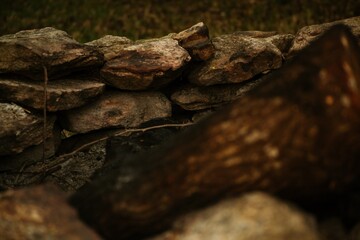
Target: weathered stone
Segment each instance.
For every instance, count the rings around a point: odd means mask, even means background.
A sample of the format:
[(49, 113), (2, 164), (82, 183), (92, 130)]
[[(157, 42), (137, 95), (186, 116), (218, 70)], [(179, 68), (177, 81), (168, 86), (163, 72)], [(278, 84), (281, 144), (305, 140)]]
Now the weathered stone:
[(19, 190), (10, 190), (0, 194), (0, 233), (1, 239), (26, 239), (30, 240), (45, 239), (50, 239), (59, 240), (63, 239), (76, 240), (82, 239), (97, 240), (101, 239), (97, 234), (80, 221), (77, 216), (76, 211), (67, 204), (65, 194), (53, 186), (45, 185), (26, 188)]
[(293, 40), (295, 36), (291, 34), (280, 34), (274, 31), (240, 31), (233, 34), (244, 36), (248, 36), (249, 37), (263, 39), (266, 41), (271, 43), (277, 47), (283, 54), (287, 52), (292, 45)]
[(186, 64), (191, 58), (185, 49), (179, 46), (178, 42), (168, 37), (163, 38), (137, 42), (131, 45), (125, 45), (121, 44), (112, 58), (108, 60), (101, 70), (101, 75), (108, 84), (120, 89), (129, 90), (141, 90), (151, 88), (156, 88), (167, 84), (178, 77)]
[(218, 85), (211, 86), (201, 87), (195, 85), (189, 84), (175, 91), (171, 96), (171, 100), (182, 108), (186, 110), (201, 110), (216, 107), (232, 101), (240, 97), (253, 88), (258, 85), (259, 81), (253, 81), (251, 82), (234, 84)]
[(200, 85), (206, 85), (204, 86), (227, 83), (238, 83), (250, 79), (256, 75), (281, 66), (282, 62), (282, 55), (279, 49), (274, 45), (263, 38), (256, 37), (251, 37), (241, 32), (229, 35), (225, 35), (212, 39), (216, 49), (214, 57), (192, 70), (188, 77), (190, 82)]
[(44, 156), (43, 156), (44, 144), (42, 143), (38, 145), (31, 146), (25, 149), (19, 154), (11, 155), (1, 156), (0, 167), (0, 171), (13, 170), (18, 170), (22, 168), (33, 164), (43, 160), (43, 157), (46, 159), (50, 158), (54, 156), (61, 142), (61, 134), (59, 126), (55, 123), (54, 129), (50, 137), (45, 140), (45, 152)]
[(103, 53), (106, 61), (116, 57), (119, 52), (123, 51), (124, 47), (130, 44), (133, 44), (132, 40), (129, 39), (125, 37), (119, 36), (107, 35), (99, 39), (86, 43), (84, 44), (96, 47), (99, 51)]
[(274, 45), (281, 51), (283, 55), (287, 54), (287, 53), (292, 45), (295, 36), (291, 34), (277, 34), (264, 39), (267, 41), (268, 41)]
[(200, 22), (190, 28), (183, 31), (179, 33), (172, 35), (171, 37), (179, 42), (179, 45), (186, 49), (189, 53), (192, 59), (195, 60), (206, 61), (214, 55), (215, 49), (210, 39), (208, 27), (202, 22)]
[[(0, 103), (0, 155), (6, 155), (18, 153), (22, 152), (26, 148), (33, 145), (37, 145), (41, 143), (43, 139), (43, 126), (44, 122), (42, 117), (34, 114), (27, 110), (15, 104), (4, 103)], [(51, 136), (52, 131), (55, 120), (55, 116), (48, 116), (47, 127), (46, 131), (47, 133), (47, 137)]]
[[(48, 111), (54, 111), (65, 110), (81, 106), (103, 92), (106, 84), (92, 80), (78, 79), (68, 79), (64, 79), (48, 82), (47, 87), (47, 101), (46, 103)], [(7, 79), (0, 79), (0, 99), (17, 103), (36, 109), (43, 109), (44, 105), (44, 84), (41, 82), (30, 81), (22, 79), (5, 78)]]
[(215, 205), (199, 211), (186, 215), (175, 222), (171, 230), (151, 239), (154, 240), (173, 240), (171, 239), (184, 240), (223, 239), (252, 240), (319, 240), (320, 238), (317, 232), (314, 219), (310, 216), (289, 204), (264, 193), (258, 192), (253, 192), (234, 199), (223, 201)]
[(359, 45), (360, 43), (360, 16), (357, 17), (349, 18), (348, 19), (340, 20), (328, 23), (321, 24), (308, 26), (302, 28), (298, 31), (296, 35), (292, 46), (289, 51), (289, 57), (291, 57), (298, 53), (300, 50), (307, 46), (313, 41), (317, 39), (326, 31), (330, 28), (335, 25), (342, 24), (348, 27), (357, 39)]
[(132, 92), (110, 91), (105, 93), (91, 104), (64, 112), (62, 122), (64, 128), (73, 132), (83, 133), (103, 128), (116, 127), (122, 127), (126, 128), (131, 127), (136, 127), (145, 122), (154, 119), (167, 117), (171, 116), (171, 103), (163, 94), (156, 92)]
[(73, 39), (65, 32), (49, 27), (39, 29), (21, 31), (15, 34), (0, 36), (0, 73), (16, 72), (27, 76), (35, 80), (43, 80), (43, 66), (48, 67), (48, 75), (50, 79), (65, 75), (71, 72), (77, 71), (96, 66), (101, 66), (103, 63), (103, 55), (93, 47), (84, 45), (79, 43)]

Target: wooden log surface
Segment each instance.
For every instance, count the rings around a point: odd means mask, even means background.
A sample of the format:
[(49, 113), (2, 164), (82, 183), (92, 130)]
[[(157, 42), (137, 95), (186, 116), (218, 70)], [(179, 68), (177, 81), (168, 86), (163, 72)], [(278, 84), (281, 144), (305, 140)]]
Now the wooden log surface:
[(342, 26), (336, 26), (280, 69), (269, 76), (267, 80), (246, 96), (232, 103), (158, 148), (132, 159), (114, 159), (114, 164), (110, 171), (86, 185), (71, 197), (70, 201), (79, 211), (81, 217), (108, 239), (132, 239), (161, 229), (168, 224), (179, 214), (220, 197), (252, 190), (264, 190), (270, 192), (285, 192), (289, 194), (308, 195), (341, 189), (355, 180), (360, 168), (360, 65), (358, 46), (348, 30)]

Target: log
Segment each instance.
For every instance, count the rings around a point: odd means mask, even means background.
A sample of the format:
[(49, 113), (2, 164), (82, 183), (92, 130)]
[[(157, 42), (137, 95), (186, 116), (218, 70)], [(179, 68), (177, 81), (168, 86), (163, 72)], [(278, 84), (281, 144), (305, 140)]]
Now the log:
[(279, 70), (270, 75), (267, 80), (254, 89), (246, 96), (242, 97), (198, 124), (185, 131), (157, 149), (143, 154), (134, 159), (114, 159), (113, 166), (109, 172), (100, 175), (90, 183), (84, 186), (70, 198), (71, 204), (77, 208), (81, 217), (107, 239), (134, 239), (159, 230), (171, 223), (176, 216), (218, 198), (254, 190), (263, 190), (268, 192), (293, 194), (305, 196), (342, 189), (355, 180), (360, 168), (360, 68), (359, 49), (351, 33), (343, 26), (336, 26), (327, 32), (319, 39)]

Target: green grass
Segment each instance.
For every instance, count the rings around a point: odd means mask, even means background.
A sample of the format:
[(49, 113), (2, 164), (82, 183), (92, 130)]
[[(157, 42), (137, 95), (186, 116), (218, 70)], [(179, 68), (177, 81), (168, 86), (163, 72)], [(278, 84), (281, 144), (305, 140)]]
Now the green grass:
[(66, 31), (78, 41), (83, 42), (93, 40), (108, 34), (124, 36), (134, 39), (150, 38), (163, 36), (171, 32), (177, 32), (187, 28), (200, 21), (205, 22), (209, 28), (212, 36), (244, 30), (257, 30), (274, 31), (289, 33), (294, 33), (303, 26), (331, 21), (360, 15), (360, 1), (356, 0), (258, 0), (165, 0), (151, 0), (145, 1), (135, 0), (17, 0), (2, 0), (0, 9), (0, 35), (16, 32), (20, 30), (38, 28), (50, 26)]

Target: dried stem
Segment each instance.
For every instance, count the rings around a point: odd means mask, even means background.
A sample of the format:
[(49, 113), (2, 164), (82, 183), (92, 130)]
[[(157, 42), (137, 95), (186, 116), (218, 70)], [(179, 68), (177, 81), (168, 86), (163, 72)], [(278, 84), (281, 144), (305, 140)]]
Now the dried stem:
[(43, 146), (42, 159), (44, 162), (46, 155), (46, 140), (47, 130), (46, 132), (47, 126), (47, 90), (48, 78), (48, 74), (46, 66), (43, 65), (44, 75), (44, 88), (43, 107), (43, 122), (44, 120), (43, 129)]

